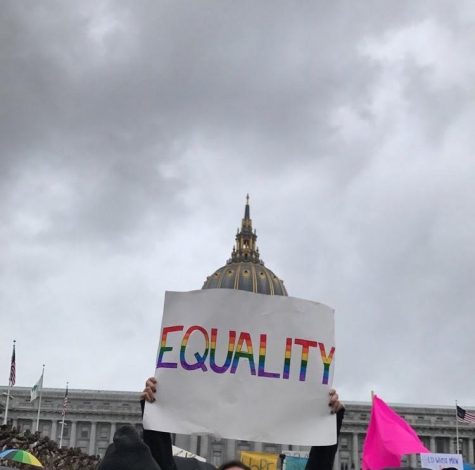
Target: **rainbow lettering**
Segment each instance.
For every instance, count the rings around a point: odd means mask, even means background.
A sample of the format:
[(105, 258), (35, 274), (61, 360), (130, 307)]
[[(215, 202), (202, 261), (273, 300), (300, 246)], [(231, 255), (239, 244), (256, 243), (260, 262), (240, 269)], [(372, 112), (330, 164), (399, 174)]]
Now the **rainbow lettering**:
[(289, 379), (290, 373), (291, 351), (292, 353), (292, 338), (287, 337), (286, 340), (285, 355), (284, 362), (284, 366), (282, 378), (285, 379)]
[(324, 370), (323, 375), (322, 384), (328, 384), (329, 380), (329, 372), (331, 363), (333, 359), (333, 356), (335, 351), (335, 347), (331, 348), (329, 356), (326, 356), (325, 347), (324, 343), (319, 343), (319, 346), (321, 354), (322, 361), (324, 366)]
[(267, 334), (261, 334), (260, 337), (259, 361), (258, 370), (258, 376), (262, 377), (275, 378), (280, 378), (280, 373), (266, 372), (265, 369), (265, 364), (267, 344)]
[(177, 368), (177, 363), (172, 363), (162, 362), (164, 353), (173, 349), (174, 348), (166, 346), (167, 335), (173, 332), (182, 331), (185, 327), (182, 325), (176, 325), (178, 326), (164, 327), (162, 333), (160, 344), (160, 349), (157, 361), (157, 365), (156, 368)]
[(211, 328), (211, 338), (210, 361), (210, 368), (215, 372), (220, 374), (226, 372), (230, 367), (234, 352), (236, 337), (236, 331), (232, 330), (229, 331), (228, 351), (227, 353), (225, 362), (223, 366), (217, 366), (215, 360), (216, 350), (217, 328)]
[[(308, 379), (308, 375), (320, 369), (313, 358), (310, 362), (310, 356), (315, 359), (315, 354), (311, 354), (312, 348), (319, 348), (321, 361), (323, 368), (322, 385), (328, 385), (330, 380), (330, 370), (335, 352), (335, 347), (331, 345), (329, 355), (326, 354), (326, 348), (323, 342), (300, 338), (286, 337), (282, 369), (282, 374), (265, 370), (268, 351), (268, 335), (264, 333), (259, 334), (259, 352), (256, 359), (254, 354), (252, 337), (250, 333), (245, 331), (240, 332), (238, 337), (236, 330), (227, 330), (227, 342), (226, 355), (222, 366), (216, 363), (218, 337), (219, 333), (218, 328), (210, 328), (210, 335), (207, 329), (199, 325), (193, 325), (188, 327), (182, 337), (180, 342), (169, 340), (169, 335), (184, 331), (185, 325), (165, 326), (162, 331), (158, 357), (156, 365), (157, 369), (162, 368), (177, 369), (179, 364), (183, 370), (190, 371), (198, 370), (220, 374), (227, 373), (236, 374), (241, 359), (245, 359), (249, 366), (250, 375), (258, 377), (289, 380), (291, 379), (292, 354), (296, 355), (295, 346), (300, 346), (300, 369), (298, 373), (298, 380), (303, 383)], [(192, 356), (195, 360), (191, 362), (187, 361), (186, 350), (190, 348), (189, 341), (192, 334), (202, 335), (198, 339), (202, 345), (199, 351), (192, 351)], [(179, 349), (175, 355), (177, 362), (164, 362), (164, 355), (171, 352), (175, 349)], [(166, 344), (171, 342), (174, 346)], [(270, 343), (274, 348), (274, 344)]]
[[(246, 332), (241, 332), (239, 337), (230, 372), (235, 375), (239, 363), (239, 359), (242, 358), (248, 359), (250, 368), (251, 375), (256, 375), (255, 363), (253, 353), (252, 342), (250, 334)], [(242, 347), (245, 342), (246, 344), (247, 351), (242, 352)]]
[(301, 345), (302, 347), (301, 364), (299, 380), (301, 381), (305, 381), (306, 377), (308, 361), (308, 355), (310, 347), (317, 347), (319, 342), (301, 339), (295, 339), (293, 344)]
[[(194, 325), (189, 328), (186, 332), (184, 336), (181, 344), (180, 353), (180, 362), (182, 366), (185, 370), (194, 370), (199, 368), (203, 370), (203, 371), (207, 371), (207, 367), (204, 363), (208, 354), (209, 350), (209, 341), (208, 332), (204, 328), (200, 326)], [(198, 331), (202, 333), (204, 337), (206, 346), (203, 354), (201, 355), (197, 352), (195, 352), (194, 356), (197, 362), (193, 364), (187, 363), (185, 356), (185, 352), (187, 344), (188, 344), (189, 338), (194, 331)]]

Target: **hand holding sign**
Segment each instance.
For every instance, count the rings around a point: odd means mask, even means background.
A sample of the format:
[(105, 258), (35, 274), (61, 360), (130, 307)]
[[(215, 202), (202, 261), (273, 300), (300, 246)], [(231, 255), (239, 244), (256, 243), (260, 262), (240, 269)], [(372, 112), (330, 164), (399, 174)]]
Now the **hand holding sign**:
[[(155, 395), (157, 391), (158, 384), (155, 377), (151, 377), (146, 380), (145, 387), (141, 395), (141, 400), (144, 400), (150, 403), (152, 403), (156, 401)], [(335, 389), (331, 389), (329, 393), (329, 401), (328, 405), (330, 408), (332, 414), (337, 412), (344, 408), (343, 403), (339, 401), (339, 396)]]
[(141, 400), (144, 400), (150, 403), (152, 403), (156, 400), (155, 395), (155, 394), (157, 390), (157, 380), (153, 377), (149, 377), (146, 382), (145, 387), (141, 395)]

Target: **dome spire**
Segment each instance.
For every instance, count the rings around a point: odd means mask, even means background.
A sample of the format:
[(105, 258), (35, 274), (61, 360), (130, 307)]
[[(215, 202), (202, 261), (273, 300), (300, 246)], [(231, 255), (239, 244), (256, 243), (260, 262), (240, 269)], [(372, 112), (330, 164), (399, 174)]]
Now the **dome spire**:
[(264, 264), (259, 258), (259, 252), (256, 245), (257, 234), (252, 230), (252, 220), (250, 216), (249, 194), (247, 194), (244, 214), (244, 218), (242, 219), (241, 228), (236, 235), (236, 243), (231, 255), (229, 262), (242, 262), (244, 261)]
[(246, 201), (245, 210), (244, 219), (250, 219), (250, 213), (249, 198), (249, 194), (247, 194), (246, 197)]
[(235, 237), (235, 244), (232, 250), (231, 257), (224, 266), (215, 271), (212, 275), (207, 277), (202, 289), (225, 288), (247, 291), (262, 294), (287, 296), (287, 292), (282, 280), (277, 277), (271, 270), (264, 266), (264, 262), (260, 258), (259, 250), (256, 244), (257, 236), (256, 232), (252, 227), (252, 221), (250, 217), (250, 213), (249, 194), (247, 193), (244, 214), (240, 228), (238, 228)]

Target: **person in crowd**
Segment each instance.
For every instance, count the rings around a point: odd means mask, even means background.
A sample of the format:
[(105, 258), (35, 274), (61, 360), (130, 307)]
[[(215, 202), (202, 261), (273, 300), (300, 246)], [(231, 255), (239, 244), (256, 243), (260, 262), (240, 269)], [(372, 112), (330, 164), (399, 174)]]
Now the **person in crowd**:
[(104, 456), (97, 466), (97, 470), (160, 470), (159, 465), (152, 455), (150, 449), (141, 438), (137, 431), (133, 426), (127, 425), (118, 429), (114, 435), (113, 439), (113, 443), (109, 445)]
[[(176, 468), (172, 453), (172, 443), (170, 433), (148, 430), (144, 430), (144, 441), (149, 447), (154, 458), (160, 466), (162, 470), (176, 470)], [(338, 441), (335, 445), (327, 446), (313, 446), (310, 451), (309, 458), (307, 463), (306, 470), (332, 470), (334, 460), (338, 446)], [(332, 389), (329, 393), (329, 407), (331, 413), (336, 414), (337, 420), (337, 436), (339, 436), (345, 412), (345, 408), (336, 391)], [(145, 387), (141, 395), (142, 412), (143, 412), (145, 401), (153, 403), (156, 399), (155, 395), (157, 390), (157, 383), (156, 378), (152, 377), (146, 380)], [(234, 461), (223, 464), (219, 470), (247, 470), (241, 462), (237, 461)]]
[(219, 466), (217, 470), (251, 470), (251, 468), (242, 462), (238, 460), (233, 460), (226, 462)]

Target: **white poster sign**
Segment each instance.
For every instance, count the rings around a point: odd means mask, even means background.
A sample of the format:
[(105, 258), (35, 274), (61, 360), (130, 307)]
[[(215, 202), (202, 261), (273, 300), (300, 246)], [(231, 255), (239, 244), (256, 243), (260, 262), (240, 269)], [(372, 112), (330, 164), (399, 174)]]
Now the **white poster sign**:
[(328, 393), (331, 387), (335, 362), (334, 313), (332, 309), (322, 304), (290, 297), (263, 295), (229, 289), (210, 289), (185, 293), (167, 292), (156, 364), (156, 374), (158, 389), (156, 402), (146, 404), (144, 416), (144, 428), (185, 434), (209, 433), (225, 438), (299, 445), (330, 445), (336, 443), (336, 419), (330, 412), (328, 405)]
[(462, 455), (458, 454), (429, 453), (424, 454), (420, 454), (421, 458), (421, 467), (436, 470), (452, 469), (463, 470), (463, 460)]

